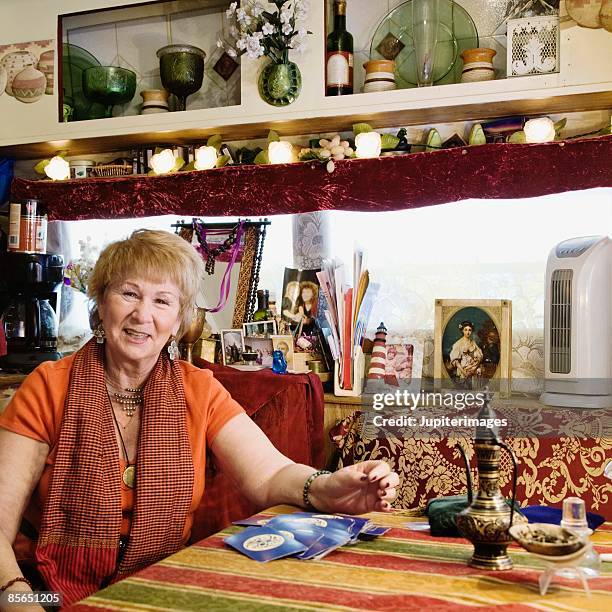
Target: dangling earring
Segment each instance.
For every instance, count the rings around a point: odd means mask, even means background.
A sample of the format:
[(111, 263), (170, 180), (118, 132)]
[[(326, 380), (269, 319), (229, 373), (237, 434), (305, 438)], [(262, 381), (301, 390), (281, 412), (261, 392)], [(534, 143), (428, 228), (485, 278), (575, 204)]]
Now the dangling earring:
[(98, 344), (103, 344), (105, 340), (105, 335), (106, 337), (105, 331), (103, 327), (102, 322), (99, 322), (93, 331), (93, 335), (95, 336), (97, 345)]
[(179, 350), (176, 341), (176, 336), (172, 335), (170, 339), (170, 343), (168, 344), (167, 349), (169, 356), (170, 360), (174, 361), (178, 357), (179, 353)]

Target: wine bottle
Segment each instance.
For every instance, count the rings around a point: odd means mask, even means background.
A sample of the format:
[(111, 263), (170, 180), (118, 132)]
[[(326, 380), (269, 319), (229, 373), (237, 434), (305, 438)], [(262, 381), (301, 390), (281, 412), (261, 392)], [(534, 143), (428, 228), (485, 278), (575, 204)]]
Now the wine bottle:
[(326, 96), (353, 94), (353, 37), (346, 29), (346, 0), (334, 0), (334, 28), (327, 38), (326, 69)]
[(253, 315), (253, 321), (263, 321), (271, 319), (271, 314), (269, 308), (269, 290), (257, 290), (257, 300), (258, 306), (256, 310)]

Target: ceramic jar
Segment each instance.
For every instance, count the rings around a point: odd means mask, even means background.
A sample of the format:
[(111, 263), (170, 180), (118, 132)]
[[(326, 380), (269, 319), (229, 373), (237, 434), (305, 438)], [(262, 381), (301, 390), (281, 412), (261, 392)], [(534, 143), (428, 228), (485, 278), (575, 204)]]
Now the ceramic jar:
[(381, 59), (379, 60), (371, 60), (363, 64), (366, 72), (363, 90), (364, 93), (370, 92), (391, 90), (396, 89), (396, 85), (394, 72), (395, 68), (395, 60)]
[(7, 84), (8, 79), (8, 75), (6, 70), (4, 67), (0, 66), (0, 97), (4, 92), (5, 88)]
[(167, 112), (169, 111), (168, 100), (169, 92), (163, 89), (153, 89), (151, 90), (144, 90), (139, 93), (143, 99), (141, 114), (151, 114)]
[(52, 95), (54, 86), (54, 50), (42, 52), (37, 65), (37, 69), (45, 75), (46, 79), (46, 83), (45, 94)]
[(70, 178), (75, 179), (88, 178), (92, 176), (93, 169), (96, 165), (94, 161), (88, 160), (73, 160), (69, 162), (70, 170)]
[(12, 84), (15, 77), (28, 66), (35, 66), (37, 63), (37, 59), (35, 55), (29, 51), (15, 51), (4, 56), (0, 63), (0, 65), (7, 71), (7, 82), (5, 88), (6, 93), (13, 96)]
[(497, 52), (493, 49), (486, 48), (466, 49), (460, 54), (464, 64), (461, 79), (461, 83), (493, 80), (495, 77), (495, 72), (492, 61)]
[(32, 66), (28, 66), (16, 75), (13, 80), (11, 86), (14, 97), (20, 101), (26, 103), (32, 103), (38, 101), (44, 93), (47, 83), (46, 77), (43, 73)]

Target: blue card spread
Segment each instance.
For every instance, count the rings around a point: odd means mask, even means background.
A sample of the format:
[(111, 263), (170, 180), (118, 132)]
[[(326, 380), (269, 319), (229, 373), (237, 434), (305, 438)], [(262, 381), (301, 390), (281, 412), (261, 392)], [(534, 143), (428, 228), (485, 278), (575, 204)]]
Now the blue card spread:
[(267, 561), (293, 555), (302, 560), (320, 559), (332, 551), (346, 544), (354, 544), (358, 538), (371, 539), (387, 532), (389, 528), (372, 525), (368, 519), (344, 515), (335, 515), (307, 512), (279, 515), (269, 519), (261, 514), (246, 519), (234, 522), (234, 524), (248, 526), (241, 534), (233, 535), (225, 539), (226, 543), (249, 557), (259, 561)]
[(283, 533), (265, 526), (261, 527), (247, 527), (243, 532), (226, 537), (224, 542), (240, 552), (257, 561), (265, 562), (296, 554), (305, 551), (307, 547), (296, 539), (289, 533)]

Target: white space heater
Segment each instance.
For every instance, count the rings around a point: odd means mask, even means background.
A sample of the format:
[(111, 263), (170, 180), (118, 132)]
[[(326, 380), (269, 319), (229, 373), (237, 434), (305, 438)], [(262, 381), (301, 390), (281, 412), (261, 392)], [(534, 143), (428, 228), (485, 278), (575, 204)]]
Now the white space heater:
[(605, 236), (588, 236), (565, 240), (554, 247), (548, 258), (546, 276), (545, 307), (545, 371), (544, 392), (540, 398), (543, 403), (554, 406), (585, 408), (599, 408), (612, 407), (612, 240)]

